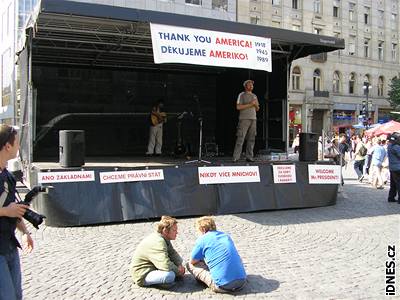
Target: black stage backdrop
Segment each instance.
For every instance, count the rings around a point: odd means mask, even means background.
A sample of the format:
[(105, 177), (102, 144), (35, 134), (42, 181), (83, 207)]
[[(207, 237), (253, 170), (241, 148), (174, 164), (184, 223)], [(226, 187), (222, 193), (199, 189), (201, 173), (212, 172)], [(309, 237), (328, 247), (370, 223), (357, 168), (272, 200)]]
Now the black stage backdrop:
[[(164, 99), (166, 112), (175, 113), (188, 112), (182, 124), (183, 137), (186, 143), (190, 144), (193, 156), (197, 154), (198, 146), (198, 118), (200, 112), (203, 118), (203, 143), (214, 142), (218, 144), (221, 154), (230, 155), (233, 151), (238, 113), (235, 108), (237, 96), (243, 89), (243, 80), (250, 78), (256, 81), (254, 91), (257, 95), (261, 104), (261, 108), (258, 114), (258, 128), (256, 149), (265, 149), (268, 136), (267, 128), (271, 126), (273, 148), (284, 150), (284, 140), (282, 128), (286, 128), (284, 117), (285, 113), (282, 109), (286, 104), (285, 90), (279, 86), (286, 84), (285, 62), (274, 61), (274, 78), (266, 72), (238, 69), (210, 68), (194, 67), (190, 70), (183, 71), (95, 69), (36, 65), (33, 69), (33, 83), (37, 92), (36, 121), (36, 132), (40, 138), (34, 142), (34, 161), (43, 160), (58, 159), (59, 130), (84, 130), (86, 141), (86, 156), (122, 156), (141, 155), (145, 154), (148, 138), (149, 116), (153, 103), (159, 99)], [(177, 116), (170, 116), (164, 128), (164, 154), (172, 154), (177, 140)], [(58, 116), (73, 113), (56, 124), (44, 137), (39, 134), (50, 120)], [(273, 111), (278, 117), (267, 121), (267, 110)], [(74, 115), (74, 113), (89, 113), (89, 115)], [(276, 87), (269, 92), (269, 85)], [(113, 114), (115, 115), (101, 115), (102, 113)], [(272, 104), (271, 109), (267, 107)]]

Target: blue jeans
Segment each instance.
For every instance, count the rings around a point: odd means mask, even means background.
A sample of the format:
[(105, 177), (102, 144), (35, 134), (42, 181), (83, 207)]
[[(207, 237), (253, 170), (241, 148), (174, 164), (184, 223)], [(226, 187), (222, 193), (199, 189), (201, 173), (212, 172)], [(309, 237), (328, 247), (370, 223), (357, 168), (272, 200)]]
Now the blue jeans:
[(363, 169), (365, 161), (363, 160), (355, 160), (354, 163), (354, 169), (358, 177), (359, 180), (363, 174)]
[(168, 272), (166, 271), (155, 270), (150, 272), (146, 275), (144, 282), (144, 286), (156, 285), (163, 284), (169, 284), (174, 282), (175, 278), (175, 274), (172, 270)]
[(20, 261), (18, 251), (16, 247), (12, 252), (4, 255), (0, 255), (0, 300), (7, 300), (22, 299), (21, 274)]

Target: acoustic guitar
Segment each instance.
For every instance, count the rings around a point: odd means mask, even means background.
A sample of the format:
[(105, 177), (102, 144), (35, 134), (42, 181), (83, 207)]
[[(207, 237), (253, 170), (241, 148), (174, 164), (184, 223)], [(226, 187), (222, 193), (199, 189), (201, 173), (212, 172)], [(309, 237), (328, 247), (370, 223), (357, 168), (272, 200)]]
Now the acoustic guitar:
[(157, 113), (156, 112), (152, 112), (151, 115), (151, 122), (153, 126), (155, 126), (162, 123), (166, 122), (167, 114), (165, 112), (161, 112)]

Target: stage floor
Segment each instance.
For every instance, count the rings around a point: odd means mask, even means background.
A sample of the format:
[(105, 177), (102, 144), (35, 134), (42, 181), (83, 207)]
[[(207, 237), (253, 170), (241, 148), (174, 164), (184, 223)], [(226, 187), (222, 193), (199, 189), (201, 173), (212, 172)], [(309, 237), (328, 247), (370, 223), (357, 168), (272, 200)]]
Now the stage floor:
[[(130, 157), (89, 157), (85, 158), (85, 164), (79, 168), (106, 167), (127, 168), (131, 167), (135, 168), (144, 167), (159, 167), (182, 166), (195, 164), (203, 165), (208, 163), (195, 161), (199, 158), (198, 157), (178, 158), (171, 156), (153, 156), (149, 157), (143, 156), (134, 156)], [(239, 160), (238, 162), (234, 163), (231, 156), (203, 157), (202, 159), (211, 163), (211, 165), (244, 165), (280, 163), (291, 163), (299, 160), (297, 155), (290, 155), (288, 160), (267, 160), (261, 157), (256, 157), (254, 162), (248, 162), (244, 159)], [(39, 169), (57, 169), (61, 168), (60, 163), (55, 159), (47, 161), (38, 161), (32, 163), (33, 167)], [(192, 163), (188, 163), (193, 160), (196, 160)], [(62, 168), (66, 169), (70, 168)]]

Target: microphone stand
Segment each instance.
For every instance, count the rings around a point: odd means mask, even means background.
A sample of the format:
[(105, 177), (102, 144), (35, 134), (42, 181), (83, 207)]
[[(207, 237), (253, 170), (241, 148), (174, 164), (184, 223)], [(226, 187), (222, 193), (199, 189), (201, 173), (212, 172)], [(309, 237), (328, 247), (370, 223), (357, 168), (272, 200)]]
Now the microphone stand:
[(199, 126), (199, 142), (198, 159), (185, 162), (185, 164), (194, 163), (204, 163), (211, 164), (211, 162), (202, 159), (202, 133), (203, 123), (203, 119), (200, 107), (200, 103), (197, 95), (194, 96), (194, 101), (198, 102), (197, 103), (198, 118)]

